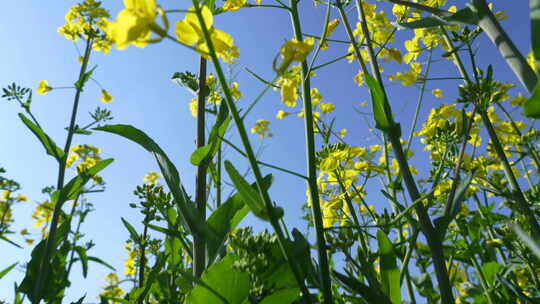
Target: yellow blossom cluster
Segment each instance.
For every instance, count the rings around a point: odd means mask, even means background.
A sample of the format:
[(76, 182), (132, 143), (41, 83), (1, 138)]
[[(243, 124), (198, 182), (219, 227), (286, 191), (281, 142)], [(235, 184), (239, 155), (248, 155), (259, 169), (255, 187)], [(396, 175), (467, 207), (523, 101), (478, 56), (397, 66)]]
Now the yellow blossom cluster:
[(131, 276), (131, 277), (135, 276), (137, 272), (136, 265), (136, 261), (138, 257), (138, 253), (137, 250), (132, 248), (132, 243), (133, 242), (129, 241), (124, 245), (124, 247), (128, 252), (128, 257), (125, 259), (124, 264), (124, 272), (126, 276)]
[(110, 273), (105, 276), (106, 285), (102, 287), (104, 289), (103, 290), (100, 294), (100, 296), (112, 298), (120, 298), (124, 293), (124, 292), (119, 286), (120, 281), (119, 280), (118, 276), (114, 273)]
[(110, 36), (107, 34), (109, 29), (110, 22), (107, 20), (110, 16), (109, 12), (105, 9), (101, 7), (101, 1), (89, 0), (84, 0), (83, 2), (71, 7), (65, 16), (66, 24), (58, 28), (58, 32), (71, 41), (76, 41), (80, 38), (87, 40), (92, 40), (92, 46), (94, 50), (106, 53), (110, 50), (112, 43)]
[[(86, 145), (79, 145), (73, 146), (70, 150), (71, 152), (68, 157), (66, 161), (66, 167), (71, 167), (75, 162), (80, 161), (76, 167), (78, 173), (86, 170), (92, 167), (98, 163), (101, 159), (100, 154), (101, 150), (97, 147), (84, 144)], [(101, 176), (96, 174), (91, 178), (95, 184), (103, 184), (103, 180)]]
[[(206, 105), (221, 105), (222, 97), (218, 91), (216, 80), (214, 74), (208, 74), (206, 81), (206, 85), (210, 91), (207, 98), (205, 100)], [(242, 97), (244, 94), (240, 91), (238, 82), (232, 82), (229, 88), (232, 98), (236, 101)], [(193, 117), (197, 117), (198, 98), (196, 97), (191, 99), (189, 106), (190, 111)]]
[(260, 138), (270, 137), (274, 136), (273, 135), (270, 130), (269, 127), (270, 122), (267, 120), (257, 120), (254, 125), (251, 129), (251, 133), (256, 133), (258, 134)]
[(143, 180), (147, 183), (151, 185), (155, 185), (156, 184), (158, 179), (162, 177), (162, 175), (161, 174), (154, 171), (149, 171), (143, 178)]
[(32, 215), (34, 222), (34, 228), (41, 228), (42, 235), (46, 236), (48, 232), (48, 225), (52, 218), (53, 210), (55, 205), (50, 201), (45, 201), (38, 204), (35, 209)]
[[(322, 150), (319, 165), (319, 176), (317, 180), (320, 196), (320, 202), (323, 213), (323, 224), (325, 228), (331, 227), (339, 221), (343, 225), (348, 223), (351, 210), (346, 200), (349, 200), (360, 205), (360, 214), (367, 215), (374, 212), (374, 207), (366, 205), (363, 199), (364, 193), (363, 188), (360, 183), (362, 178), (373, 177), (384, 172), (383, 168), (372, 161), (380, 150), (380, 146), (375, 145), (368, 148), (354, 146), (338, 145)], [(307, 191), (308, 200), (311, 199)], [(308, 206), (312, 202), (308, 201)]]

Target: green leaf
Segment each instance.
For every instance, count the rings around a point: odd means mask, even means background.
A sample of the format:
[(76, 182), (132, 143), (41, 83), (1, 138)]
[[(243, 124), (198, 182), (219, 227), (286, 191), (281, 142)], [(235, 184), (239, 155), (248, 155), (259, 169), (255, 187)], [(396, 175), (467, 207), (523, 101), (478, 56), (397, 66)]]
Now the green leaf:
[(298, 299), (300, 295), (300, 289), (298, 288), (285, 288), (287, 289), (282, 289), (275, 292), (270, 295), (265, 297), (260, 303), (261, 304), (277, 304), (290, 303), (294, 303), (296, 299)]
[(39, 140), (42, 144), (45, 149), (47, 154), (52, 156), (59, 161), (61, 160), (64, 155), (63, 150), (58, 147), (55, 143), (42, 129), (21, 113), (19, 113), (19, 116), (22, 121), (34, 134)]
[(104, 266), (113, 271), (116, 271), (116, 269), (112, 266), (106, 262), (99, 258), (91, 256), (87, 256), (88, 260), (91, 261), (98, 263)]
[(81, 78), (74, 83), (74, 86), (81, 91), (83, 91), (84, 86), (91, 76), (97, 67), (98, 66), (95, 66), (92, 68), (87, 72), (83, 74)]
[(80, 194), (83, 189), (84, 185), (94, 176), (99, 172), (105, 168), (115, 160), (113, 159), (106, 159), (98, 162), (92, 167), (80, 172), (77, 176), (71, 179), (62, 189), (58, 201), (62, 203), (69, 200), (74, 200)]
[(85, 299), (86, 296), (82, 296), (80, 299), (75, 302), (71, 302), (71, 304), (82, 304), (84, 299)]
[[(237, 192), (211, 214), (207, 222), (210, 228), (215, 232), (216, 238), (212, 240), (208, 240), (207, 246), (209, 261), (213, 261), (217, 256), (220, 250), (224, 245), (230, 231), (232, 231), (248, 213), (250, 209), (243, 200), (241, 195)], [(269, 174), (263, 178), (262, 186), (266, 192), (272, 184), (272, 176)], [(253, 183), (250, 187), (255, 188), (257, 184)]]
[(162, 270), (165, 263), (167, 259), (165, 255), (160, 253), (157, 257), (155, 264), (151, 267), (151, 270), (148, 275), (144, 283), (143, 288), (139, 289), (136, 293), (135, 297), (137, 298), (137, 302), (136, 300), (135, 303), (143, 303), (143, 300), (146, 296), (150, 290), (154, 281), (157, 279), (158, 275)]
[(204, 162), (208, 157), (212, 149), (212, 145), (206, 145), (204, 146), (196, 149), (192, 154), (190, 158), (190, 162), (194, 165), (197, 166)]
[(399, 23), (399, 26), (411, 29), (427, 28), (440, 26), (457, 25), (475, 25), (478, 23), (479, 19), (478, 15), (471, 8), (467, 7), (458, 11), (452, 15), (440, 17), (441, 16), (433, 16), (420, 19), (415, 21), (403, 23)]
[(142, 243), (141, 242), (141, 238), (140, 237), (133, 226), (127, 221), (123, 218), (121, 218), (123, 224), (129, 232), (130, 234), (131, 239), (137, 243), (138, 244)]
[(390, 298), (392, 303), (402, 303), (401, 295), (400, 272), (397, 266), (393, 245), (386, 235), (382, 230), (377, 230), (377, 237), (379, 249), (381, 283), (383, 292)]
[(2, 278), (14, 268), (18, 263), (18, 262), (15, 263), (9, 266), (0, 272), (0, 279)]
[(186, 304), (223, 304), (223, 300), (231, 304), (242, 304), (248, 297), (250, 287), (248, 274), (234, 268), (233, 265), (238, 258), (231, 254), (219, 262), (212, 265), (202, 274), (201, 279), (203, 284), (208, 286), (217, 293), (220, 297), (210, 291), (200, 283), (194, 286), (187, 298)]
[(74, 249), (77, 253), (81, 262), (82, 267), (83, 277), (85, 278), (87, 277), (88, 269), (88, 258), (85, 247), (77, 246)]
[(390, 131), (395, 124), (393, 120), (391, 111), (386, 99), (384, 92), (381, 86), (378, 82), (374, 77), (366, 73), (365, 79), (370, 91), (372, 101), (373, 113), (376, 124), (376, 128), (385, 131)]
[(390, 304), (392, 303), (388, 297), (375, 287), (366, 285), (359, 281), (358, 279), (347, 276), (338, 272), (334, 271), (334, 275), (345, 287), (353, 292), (358, 294), (362, 296), (368, 303), (373, 303)]
[(457, 185), (455, 193), (452, 201), (446, 203), (450, 206), (445, 206), (445, 210), (444, 215), (438, 218), (434, 221), (436, 229), (441, 239), (444, 239), (449, 224), (454, 220), (461, 209), (462, 204), (465, 198), (465, 194), (471, 183), (474, 176), (475, 172), (473, 171), (464, 178), (459, 180), (459, 184)]
[(199, 233), (204, 235), (208, 238), (214, 237), (212, 232), (201, 218), (200, 214), (190, 199), (181, 183), (178, 171), (165, 153), (153, 140), (140, 130), (130, 125), (106, 125), (101, 127), (95, 128), (95, 130), (100, 130), (116, 134), (126, 138), (138, 144), (149, 152), (155, 157), (157, 162), (169, 188), (173, 195), (175, 202), (181, 211), (181, 215), (184, 220), (193, 234)]
[(531, 97), (525, 102), (523, 106), (524, 108), (524, 112), (525, 116), (531, 117), (534, 118), (540, 118), (540, 84), (537, 84), (537, 85), (533, 92)]
[(502, 267), (504, 266), (496, 262), (488, 262), (483, 265), (482, 266), (482, 271), (484, 275), (489, 286), (493, 286), (492, 285), (495, 279), (496, 275)]
[(208, 144), (195, 150), (191, 156), (190, 160), (193, 165), (197, 166), (202, 164), (206, 166), (215, 155), (221, 143), (221, 139), (222, 139), (227, 129), (230, 119), (228, 115), (228, 109), (226, 103), (222, 103), (219, 110), (216, 121), (211, 130), (209, 135)]
[(540, 245), (539, 243), (535, 241), (517, 225), (513, 224), (511, 226), (518, 236), (531, 250), (539, 259), (540, 257)]
[[(225, 168), (242, 199), (250, 208), (254, 215), (258, 217), (263, 220), (268, 221), (270, 220), (265, 204), (262, 199), (256, 187), (252, 187), (242, 176), (235, 168), (230, 161), (225, 161), (224, 164)], [(283, 209), (279, 207), (275, 207), (272, 211), (277, 219), (284, 215), (283, 214)], [(266, 191), (268, 190), (263, 188), (262, 191)]]
[(532, 50), (536, 63), (537, 67), (540, 67), (540, 0), (530, 0), (530, 8), (531, 30), (531, 42)]
[[(44, 239), (33, 248), (31, 255), (31, 259), (27, 264), (25, 277), (18, 288), (19, 292), (25, 293), (32, 302), (36, 302), (42, 299), (49, 303), (60, 303), (65, 288), (71, 284), (67, 278), (66, 267), (67, 254), (69, 251), (69, 244), (65, 243), (61, 247), (54, 251), (54, 255), (50, 257), (48, 261), (43, 261), (43, 257), (45, 250), (47, 239)], [(34, 294), (34, 288), (39, 272), (40, 274), (42, 262), (48, 263), (48, 271), (44, 277), (43, 284), (40, 295)], [(66, 221), (58, 228), (55, 243), (55, 248), (64, 239), (69, 231), (69, 221)]]
[(0, 240), (6, 241), (7, 242), (14, 246), (19, 247), (17, 248), (22, 248), (21, 246), (14, 242), (10, 240), (10, 239), (3, 235), (0, 235)]

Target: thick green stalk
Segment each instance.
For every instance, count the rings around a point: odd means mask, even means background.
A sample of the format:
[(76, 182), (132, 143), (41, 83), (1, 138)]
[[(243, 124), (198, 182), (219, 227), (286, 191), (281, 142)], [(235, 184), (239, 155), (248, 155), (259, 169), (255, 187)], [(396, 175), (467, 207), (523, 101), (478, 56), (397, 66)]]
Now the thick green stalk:
[[(432, 255), (432, 259), (441, 295), (441, 303), (448, 304), (454, 303), (451, 284), (449, 278), (445, 262), (442, 245), (442, 241), (434, 228), (424, 205), (421, 203), (416, 205), (415, 209), (417, 214), (421, 229), (425, 236)], [(412, 201), (416, 201), (420, 198), (420, 194), (414, 179), (412, 175), (400, 141), (400, 134), (396, 132), (396, 127), (387, 133), (391, 144), (410, 197)], [(357, 0), (356, 4), (358, 15), (366, 41), (366, 47), (369, 56), (372, 71), (384, 94), (384, 98), (387, 103), (388, 99), (373, 48), (370, 34), (361, 0)]]
[(482, 110), (480, 113), (483, 123), (487, 130), (496, 153), (502, 163), (504, 172), (507, 180), (510, 186), (512, 197), (516, 202), (522, 214), (526, 216), (532, 231), (534, 237), (538, 242), (540, 239), (540, 226), (536, 220), (534, 213), (530, 210), (529, 205), (522, 191), (512, 170), (512, 168), (507, 158), (493, 126), (486, 111)]
[(527, 61), (504, 30), (489, 8), (486, 0), (475, 0), (474, 3), (478, 9), (479, 19), (478, 26), (485, 32), (494, 45), (498, 48), (499, 52), (508, 65), (513, 71), (520, 81), (531, 94), (534, 89), (538, 80), (536, 74), (530, 66)]
[[(205, 146), (205, 110), (206, 84), (207, 62), (205, 58), (201, 56), (200, 58), (199, 75), (199, 83), (197, 111), (197, 124), (196, 147), (199, 148)], [(202, 162), (197, 168), (195, 202), (203, 223), (206, 219), (206, 184), (207, 166), (206, 162)], [(205, 240), (203, 235), (198, 233), (193, 233), (193, 251), (194, 255), (193, 264), (193, 274), (196, 278), (200, 277), (205, 268)]]
[(220, 63), (208, 29), (202, 16), (200, 4), (197, 0), (192, 0), (197, 18), (201, 26), (204, 37), (208, 47), (209, 53), (224, 94), (226, 102), (238, 132), (241, 141), (243, 145), (256, 181), (258, 192), (264, 203), (268, 212), (270, 222), (277, 235), (281, 250), (291, 269), (301, 291), (305, 303), (312, 303), (310, 294), (302, 277), (299, 267), (299, 263), (296, 262), (287, 239), (285, 237), (278, 220), (273, 211), (274, 210), (272, 202), (267, 192), (262, 188), (263, 180), (261, 172), (258, 166), (254, 151), (249, 141), (246, 129), (234, 102)]
[[(324, 303), (330, 304), (333, 303), (332, 290), (325, 236), (323, 226), (323, 217), (320, 205), (319, 195), (317, 181), (317, 175), (314, 132), (313, 126), (314, 122), (310, 89), (310, 79), (307, 62), (304, 60), (301, 64), (302, 94), (304, 105), (304, 115), (306, 146), (307, 169), (308, 185), (311, 202), (312, 219), (315, 227), (319, 262), (319, 266), (322, 282), (322, 290)], [(299, 41), (303, 40), (297, 4), (297, 0), (290, 0), (290, 15), (296, 39)]]
[[(49, 272), (49, 261), (55, 250), (55, 237), (62, 206), (65, 201), (60, 201), (60, 199), (64, 199), (61, 195), (55, 205), (51, 222), (49, 234), (47, 238), (39, 272), (34, 287), (33, 294), (34, 296), (33, 303), (39, 303), (41, 300), (43, 283)], [(80, 96), (83, 84), (80, 84), (76, 89), (66, 142), (63, 150), (64, 156), (59, 160), (58, 167), (57, 191), (61, 191), (64, 187), (64, 183), (66, 167), (66, 163), (75, 130), (75, 125), (79, 103)], [(79, 74), (78, 81), (81, 80), (86, 72), (92, 47), (92, 40), (87, 40), (83, 60)]]

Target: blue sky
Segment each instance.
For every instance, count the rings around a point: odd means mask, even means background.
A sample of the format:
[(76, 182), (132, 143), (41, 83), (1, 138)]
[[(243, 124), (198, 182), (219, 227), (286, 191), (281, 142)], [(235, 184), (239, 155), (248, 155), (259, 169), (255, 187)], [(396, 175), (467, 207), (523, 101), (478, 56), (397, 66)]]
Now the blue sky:
[[(111, 110), (115, 119), (112, 123), (131, 124), (143, 130), (158, 142), (178, 167), (185, 187), (191, 192), (194, 187), (194, 168), (188, 161), (194, 149), (195, 121), (187, 109), (191, 95), (169, 80), (174, 71), (198, 71), (198, 55), (168, 40), (142, 49), (131, 47), (123, 51), (112, 50), (109, 54), (93, 53), (91, 63), (99, 66), (93, 76), (114, 96), (114, 101), (106, 106), (99, 101), (100, 87), (90, 82), (83, 94), (78, 120), (83, 124), (89, 120), (88, 112), (101, 105)], [(4, 3), (0, 31), (5, 46), (0, 49), (0, 86), (4, 87), (13, 82), (35, 89), (39, 80), (46, 79), (53, 86), (70, 86), (75, 82), (79, 67), (76, 48), (55, 31), (63, 24), (65, 13), (76, 1), (39, 1), (21, 0)], [(112, 263), (122, 275), (125, 252), (122, 246), (129, 235), (121, 225), (120, 216), (138, 224), (143, 217), (127, 205), (137, 199), (131, 194), (147, 172), (158, 168), (151, 156), (135, 144), (110, 134), (95, 133), (89, 137), (78, 136), (73, 143), (96, 145), (102, 149), (102, 157), (116, 159), (102, 174), (107, 184), (107, 192), (88, 196), (96, 209), (88, 218), (83, 227), (87, 239), (97, 243), (90, 253)], [(289, 15), (284, 10), (246, 9), (216, 17), (215, 26), (231, 34), (240, 49), (241, 56), (234, 70), (244, 96), (238, 103), (245, 107), (263, 89), (263, 85), (243, 70), (247, 67), (268, 79), (273, 78), (272, 61), (283, 42), (292, 37)], [(16, 116), (20, 109), (14, 102), (1, 101), (0, 106), (0, 137), (3, 143), (0, 153), (0, 165), (8, 171), (7, 176), (21, 182), (23, 192), (31, 201), (15, 206), (15, 231), (32, 225), (31, 216), (36, 203), (47, 198), (41, 192), (41, 188), (56, 183), (57, 162), (45, 154), (39, 143)], [(350, 79), (359, 71), (356, 63), (350, 64), (345, 60), (320, 70), (312, 81), (326, 100), (336, 104), (337, 128), (348, 128), (347, 142), (352, 145), (379, 144), (376, 136), (368, 130), (373, 124), (370, 118), (361, 117), (351, 109), (369, 98), (366, 88), (356, 86)], [(295, 116), (279, 121), (274, 118), (277, 110), (286, 108), (280, 103), (279, 92), (269, 91), (246, 120), (249, 128), (256, 119), (269, 119), (274, 137), (260, 141), (255, 134), (251, 137), (256, 146), (263, 146), (262, 160), (302, 173), (305, 169), (303, 121)], [(33, 110), (47, 133), (63, 146), (74, 90), (54, 90), (47, 95), (34, 97)], [(286, 210), (286, 220), (290, 227), (305, 228), (300, 209), (305, 201), (305, 183), (297, 178), (275, 173), (276, 179), (271, 192), (272, 198)], [(510, 16), (503, 24), (520, 49), (528, 53), (529, 45), (528, 1), (496, 1), (495, 10), (506, 9)], [(71, 276), (72, 286), (67, 292), (69, 301), (86, 294), (89, 301), (94, 301), (109, 270), (92, 263), (87, 280), (82, 279), (79, 265), (75, 266)], [(398, 84), (387, 82), (395, 115), (407, 135), (418, 92), (417, 87), (404, 88)], [(483, 36), (476, 45), (480, 49), (479, 66), (492, 64), (498, 81), (518, 82), (490, 43)], [(311, 1), (303, 0), (301, 6), (301, 17), (304, 32), (320, 35), (325, 8), (315, 9)], [(455, 82), (428, 83), (428, 92), (435, 88), (442, 88), (445, 98), (437, 101), (428, 93), (422, 114), (424, 118), (431, 108), (456, 96)], [(23, 263), (29, 259), (30, 249), (18, 249), (0, 242), (0, 270), (18, 260)], [(24, 275), (23, 268), (18, 268), (0, 281), (0, 299), (12, 297), (13, 280), (20, 281)], [(432, 77), (456, 76), (457, 72), (449, 63), (442, 61), (434, 64)], [(321, 54), (321, 62), (343, 55), (347, 46), (332, 46)], [(159, 1), (164, 9), (188, 8), (188, 1)], [(121, 1), (108, 0), (103, 4), (115, 16), (121, 8)], [(378, 209), (388, 207), (375, 190), (370, 195)], [(426, 157), (415, 144), (417, 156), (414, 160), (420, 168), (427, 167), (422, 162)], [(251, 217), (244, 223), (262, 230), (266, 225)], [(243, 160), (229, 149), (225, 157), (238, 163)], [(389, 72), (407, 70), (406, 66), (386, 66)], [(340, 25), (333, 38), (345, 38), (345, 32)], [(409, 38), (411, 34), (401, 31), (397, 36), (399, 41)], [(169, 17), (171, 24), (184, 16), (176, 14)], [(460, 8), (465, 1), (454, 1)], [(519, 85), (513, 92), (523, 91)]]

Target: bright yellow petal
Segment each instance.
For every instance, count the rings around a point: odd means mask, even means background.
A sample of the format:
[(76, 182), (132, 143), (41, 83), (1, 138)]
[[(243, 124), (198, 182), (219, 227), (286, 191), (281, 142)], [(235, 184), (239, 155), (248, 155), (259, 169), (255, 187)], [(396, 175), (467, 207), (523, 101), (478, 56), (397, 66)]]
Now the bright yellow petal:
[[(207, 28), (211, 28), (213, 24), (213, 15), (209, 8), (206, 6), (202, 6), (201, 11), (202, 16), (205, 24)], [(194, 8), (190, 8), (188, 13), (186, 15), (184, 20), (192, 24), (196, 27), (200, 29), (202, 29), (202, 28), (196, 15), (195, 12)]]
[(183, 43), (188, 45), (192, 45), (198, 42), (200, 38), (198, 34), (191, 25), (191, 24), (186, 21), (186, 19), (179, 21), (176, 24), (175, 31), (177, 40)]
[(217, 54), (220, 54), (227, 51), (228, 50), (233, 47), (233, 39), (230, 35), (225, 32), (218, 29), (212, 29), (211, 35), (211, 39)]

